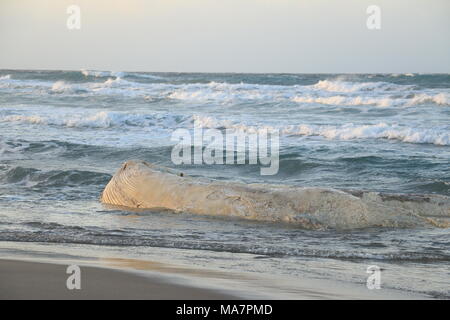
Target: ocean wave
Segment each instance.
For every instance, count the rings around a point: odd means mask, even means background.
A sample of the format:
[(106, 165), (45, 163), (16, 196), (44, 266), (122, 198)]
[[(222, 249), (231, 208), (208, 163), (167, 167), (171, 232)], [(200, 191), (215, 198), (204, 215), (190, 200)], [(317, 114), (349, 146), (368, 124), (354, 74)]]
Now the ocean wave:
[(13, 92), (26, 92), (36, 94), (41, 94), (42, 89), (51, 87), (52, 82), (36, 80), (24, 79), (14, 79), (10, 74), (0, 77), (0, 89), (10, 89), (15, 91)]
[(356, 97), (336, 96), (323, 97), (301, 96), (295, 96), (292, 101), (300, 103), (312, 103), (328, 105), (351, 106), (362, 106), (373, 105), (383, 107), (388, 107), (400, 104), (401, 101), (387, 97), (378, 98), (357, 96)]
[(68, 187), (92, 185), (104, 185), (111, 177), (110, 175), (103, 173), (87, 171), (73, 170), (61, 170), (43, 171), (32, 168), (26, 168), (18, 166), (9, 169), (1, 173), (0, 177), (0, 181), (6, 184), (19, 184), (28, 187)]
[[(176, 100), (186, 101), (207, 102), (213, 101), (223, 104), (238, 102), (293, 102), (307, 104), (321, 104), (335, 106), (365, 106), (396, 107), (429, 104), (444, 105), (449, 105), (449, 94), (445, 92), (414, 92), (392, 95), (393, 94), (381, 93), (372, 94), (361, 93), (361, 90), (356, 90), (341, 91), (339, 95), (331, 95), (326, 92), (311, 90), (310, 86), (284, 86), (262, 85), (217, 83), (213, 82), (203, 85), (182, 85), (174, 86), (167, 91), (162, 86), (160, 92), (157, 91), (153, 92), (161, 97)], [(360, 94), (355, 96), (355, 92)]]
[(214, 101), (223, 104), (229, 103), (235, 101), (269, 101), (286, 99), (292, 97), (295, 93), (303, 90), (302, 86), (286, 86), (272, 85), (250, 84), (243, 83), (235, 84), (212, 82), (205, 84), (187, 84), (163, 86), (160, 87), (161, 91), (156, 93), (164, 96), (169, 99), (185, 101), (190, 101), (205, 102)]
[(313, 89), (335, 92), (344, 92), (369, 91), (376, 91), (411, 90), (416, 87), (412, 85), (400, 85), (392, 83), (384, 82), (353, 82), (337, 80), (321, 80), (312, 86)]
[[(276, 101), (280, 102), (287, 101), (291, 101), (301, 103), (314, 103), (330, 105), (347, 105), (351, 106), (364, 105), (375, 105), (385, 107), (430, 102), (440, 104), (444, 104), (448, 101), (448, 97), (446, 93), (437, 93), (430, 98), (425, 93), (421, 93), (413, 96), (414, 100), (411, 102), (403, 95), (399, 96), (387, 95), (388, 91), (394, 88), (401, 89), (410, 88), (410, 86), (403, 86), (381, 82), (377, 83), (332, 82), (325, 80), (311, 86), (300, 86), (296, 85), (292, 86), (249, 84), (242, 83), (238, 84), (218, 83), (181, 85), (173, 86), (172, 91), (167, 94), (167, 98), (185, 101), (219, 101), (223, 103), (227, 103), (237, 101), (257, 101), (263, 102)], [(354, 92), (369, 91), (376, 88), (382, 88), (383, 92), (355, 96)], [(341, 93), (341, 95), (329, 95), (328, 91)]]
[(127, 77), (134, 78), (140, 78), (144, 79), (161, 80), (165, 78), (159, 76), (143, 73), (131, 73), (125, 72), (103, 71), (99, 71), (82, 69), (81, 72), (85, 77), (103, 78), (110, 77), (123, 78)]
[(0, 155), (4, 156), (8, 154), (14, 154), (12, 153), (22, 152), (26, 147), (25, 145), (13, 143), (9, 141), (4, 141), (4, 140), (0, 138)]
[(448, 128), (414, 128), (382, 123), (377, 124), (363, 125), (347, 124), (340, 126), (329, 126), (301, 125), (284, 128), (282, 132), (287, 135), (321, 136), (333, 140), (369, 139), (382, 139), (396, 140), (409, 143), (426, 143), (438, 145), (450, 145), (450, 132)]
[(423, 93), (419, 93), (421, 94), (415, 94), (408, 102), (407, 100), (407, 105), (417, 105), (422, 104), (431, 103), (439, 105), (448, 106), (450, 105), (450, 94), (446, 93), (440, 93), (432, 95)]
[(64, 80), (50, 81), (29, 80), (5, 79), (0, 82), (0, 88), (9, 89), (16, 93), (20, 93), (35, 94), (39, 96), (46, 94), (56, 94), (54, 93), (69, 95), (116, 95), (130, 97), (139, 95), (144, 96), (145, 94), (143, 85), (136, 82), (125, 80), (119, 77), (113, 78), (108, 76), (104, 82), (73, 82)]
[(164, 128), (175, 128), (178, 123), (186, 119), (181, 116), (169, 114), (132, 114), (124, 112), (100, 111), (93, 111), (81, 113), (75, 110), (65, 111), (58, 110), (53, 112), (49, 111), (48, 113), (44, 114), (27, 115), (21, 114), (6, 115), (0, 118), (0, 122), (19, 122), (40, 125), (47, 125), (62, 126), (72, 128), (100, 128), (123, 127), (147, 127), (158, 126)]
[(102, 77), (122, 77), (126, 74), (124, 72), (104, 71), (98, 71), (82, 69), (81, 72), (85, 77), (93, 77), (97, 78)]
[(165, 78), (161, 76), (151, 75), (153, 74), (139, 73), (127, 73), (126, 72), (125, 77), (136, 78), (148, 79), (155, 80), (164, 80)]
[[(147, 101), (156, 101), (167, 100), (183, 102), (207, 103), (214, 102), (222, 105), (238, 103), (282, 103), (321, 104), (335, 106), (368, 106), (395, 107), (432, 104), (444, 106), (449, 106), (449, 92), (435, 89), (425, 90), (416, 90), (410, 85), (401, 85), (384, 82), (353, 82), (337, 80), (321, 80), (312, 85), (280, 85), (216, 82), (212, 81), (208, 83), (185, 83), (177, 84), (162, 82), (141, 82), (139, 78), (156, 78), (152, 75), (135, 73), (130, 74), (124, 73), (86, 72), (93, 79), (89, 82), (75, 82), (60, 80), (52, 82), (44, 81), (4, 79), (0, 83), (0, 88), (8, 88), (22, 93), (30, 92), (38, 95), (49, 94), (95, 96), (114, 96), (145, 99)], [(104, 81), (95, 81), (96, 75)]]
[(446, 106), (450, 105), (450, 95), (446, 93), (429, 94), (423, 93), (413, 95), (407, 98), (384, 96), (377, 97), (363, 96), (344, 96), (340, 95), (328, 96), (322, 96), (316, 97), (308, 95), (304, 96), (296, 96), (290, 100), (298, 103), (317, 104), (340, 106), (368, 106), (391, 107), (395, 107), (406, 106), (404, 107), (419, 105), (432, 104)]
[(56, 81), (52, 86), (50, 90), (55, 93), (65, 93), (69, 92), (76, 93), (82, 93), (90, 91), (86, 88), (80, 85), (72, 84), (67, 83), (63, 81)]
[(314, 125), (308, 124), (290, 125), (278, 127), (267, 125), (249, 125), (241, 123), (237, 123), (230, 120), (220, 120), (212, 117), (195, 115), (189, 120), (193, 123), (206, 128), (222, 128), (242, 131), (252, 133), (262, 132), (262, 130), (277, 131), (286, 136), (320, 136), (332, 140), (372, 139), (383, 139), (396, 140), (409, 143), (425, 143), (439, 145), (450, 145), (450, 129), (446, 126), (430, 128), (407, 127), (395, 124), (382, 123), (362, 125), (350, 123), (338, 126), (332, 125)]
[(449, 127), (444, 125), (430, 128), (422, 127), (413, 127), (397, 124), (391, 124), (382, 122), (370, 124), (360, 124), (348, 123), (340, 125), (323, 124), (325, 125), (301, 124), (278, 126), (257, 123), (253, 124), (241, 123), (235, 121), (218, 119), (210, 116), (197, 115), (189, 116), (174, 114), (133, 114), (124, 112), (102, 111), (98, 110), (81, 113), (76, 110), (62, 111), (57, 111), (40, 114), (11, 114), (0, 116), (0, 122), (7, 122), (28, 123), (36, 125), (61, 126), (71, 128), (130, 128), (135, 127), (174, 130), (180, 127), (191, 128), (194, 124), (205, 128), (229, 129), (252, 133), (257, 133), (266, 130), (272, 131), (276, 130), (285, 136), (318, 136), (332, 140), (375, 139), (382, 139), (395, 140), (407, 143), (432, 144), (445, 146), (450, 145), (450, 132)]
[(416, 75), (412, 73), (406, 73), (402, 74), (396, 73), (391, 74), (389, 75), (394, 78), (400, 77), (404, 76), (402, 77), (413, 77)]
[(125, 90), (133, 91), (133, 87), (132, 87), (130, 82), (123, 79), (119, 77), (115, 78), (109, 78), (103, 82), (99, 83), (78, 84), (76, 83), (68, 83), (64, 81), (58, 81), (54, 83), (51, 88), (51, 91), (57, 93), (90, 93), (101, 92), (107, 94), (114, 93), (113, 91), (109, 91), (107, 89), (124, 87)]

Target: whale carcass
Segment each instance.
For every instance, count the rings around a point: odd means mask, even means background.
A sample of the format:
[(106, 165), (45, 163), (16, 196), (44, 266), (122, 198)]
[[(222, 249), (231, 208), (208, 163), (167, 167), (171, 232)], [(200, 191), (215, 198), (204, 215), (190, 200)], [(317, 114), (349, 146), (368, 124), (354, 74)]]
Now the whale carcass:
[(330, 228), (345, 229), (375, 227), (408, 227), (428, 225), (448, 228), (450, 216), (450, 198), (442, 195), (418, 195), (386, 194), (362, 191), (346, 191), (327, 188), (304, 187), (262, 184), (251, 184), (217, 181), (190, 177), (177, 171), (138, 160), (132, 160), (124, 163), (104, 189), (101, 198), (102, 203), (118, 206), (143, 209), (163, 208), (178, 212), (206, 215), (234, 217), (269, 222), (281, 222), (293, 224), (312, 229)]

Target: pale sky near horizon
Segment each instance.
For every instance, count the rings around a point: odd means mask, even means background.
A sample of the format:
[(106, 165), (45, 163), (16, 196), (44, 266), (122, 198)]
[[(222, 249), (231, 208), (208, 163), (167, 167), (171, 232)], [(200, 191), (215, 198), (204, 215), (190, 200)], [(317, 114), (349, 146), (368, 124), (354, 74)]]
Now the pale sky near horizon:
[[(224, 72), (339, 73), (450, 73), (450, 0), (210, 0), (0, 0), (0, 69), (56, 69), (73, 70), (88, 69), (121, 71)], [(367, 30), (366, 23), (368, 16), (366, 10), (369, 5), (378, 5), (381, 9), (381, 30)], [(70, 30), (65, 26), (69, 15), (65, 12), (69, 5), (78, 5), (81, 10), (81, 30)]]

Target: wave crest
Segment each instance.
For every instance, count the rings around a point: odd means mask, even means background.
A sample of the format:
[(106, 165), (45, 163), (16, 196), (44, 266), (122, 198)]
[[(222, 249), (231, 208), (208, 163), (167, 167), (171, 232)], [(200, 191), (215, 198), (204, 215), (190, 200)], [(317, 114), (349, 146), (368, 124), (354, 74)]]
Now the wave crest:
[(267, 125), (249, 125), (242, 123), (234, 123), (229, 120), (219, 120), (214, 118), (195, 115), (190, 120), (198, 125), (207, 128), (223, 128), (242, 131), (252, 133), (256, 133), (262, 130), (268, 130), (270, 131), (279, 130), (281, 134), (288, 136), (293, 136), (297, 135), (304, 136), (320, 136), (332, 140), (371, 139), (383, 139), (396, 140), (409, 143), (426, 143), (438, 145), (450, 145), (450, 131), (448, 127), (423, 128), (402, 126), (395, 124), (382, 123), (361, 125), (350, 123), (339, 126), (333, 125), (312, 125), (308, 124), (290, 125), (278, 127)]
[(334, 92), (344, 92), (369, 91), (374, 91), (376, 90), (381, 91), (404, 90), (410, 90), (415, 87), (411, 85), (401, 85), (385, 82), (352, 82), (337, 80), (320, 80), (319, 82), (312, 86), (315, 89)]
[(81, 72), (85, 77), (92, 77), (96, 78), (107, 77), (122, 77), (126, 74), (124, 72), (104, 71), (99, 71), (82, 69)]
[(83, 115), (76, 111), (59, 111), (51, 114), (41, 115), (25, 115), (21, 114), (15, 115), (8, 115), (0, 118), (0, 122), (19, 122), (40, 125), (47, 125), (62, 126), (72, 128), (100, 128), (123, 127), (148, 127), (157, 126), (165, 128), (172, 128), (184, 119), (180, 116), (168, 114), (131, 114), (124, 112), (101, 111), (93, 112), (85, 112)]
[(19, 184), (28, 187), (70, 187), (84, 185), (103, 185), (112, 177), (109, 175), (104, 173), (75, 170), (61, 170), (43, 171), (32, 168), (25, 168), (20, 166), (18, 167), (14, 167), (7, 170), (0, 176), (0, 181), (9, 184)]

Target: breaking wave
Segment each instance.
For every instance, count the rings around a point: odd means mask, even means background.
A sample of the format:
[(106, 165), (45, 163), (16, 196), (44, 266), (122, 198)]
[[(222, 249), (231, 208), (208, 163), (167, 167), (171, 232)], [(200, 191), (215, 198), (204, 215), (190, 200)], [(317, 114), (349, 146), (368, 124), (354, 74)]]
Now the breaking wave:
[(12, 122), (27, 123), (41, 125), (45, 125), (62, 126), (72, 128), (100, 128), (123, 127), (147, 127), (158, 126), (164, 128), (175, 128), (180, 121), (184, 120), (181, 116), (166, 114), (131, 114), (124, 112), (120, 112), (102, 111), (81, 113), (76, 111), (59, 111), (52, 114), (45, 114), (27, 115), (19, 114), (0, 117), (0, 122)]
[(106, 71), (102, 71), (88, 70), (82, 69), (81, 71), (82, 75), (86, 77), (101, 78), (110, 77), (123, 78), (127, 77), (134, 78), (140, 78), (144, 79), (161, 80), (165, 78), (159, 76), (143, 73), (132, 73), (122, 72)]
[(325, 97), (315, 97), (310, 95), (300, 96), (296, 96), (291, 100), (298, 103), (331, 105), (342, 106), (377, 106), (382, 107), (405, 106), (409, 106), (420, 105), (430, 103), (438, 105), (446, 106), (450, 105), (450, 95), (445, 93), (429, 94), (422, 93), (420, 94), (415, 94), (410, 98), (401, 98), (383, 97), (349, 96), (337, 95)]
[(430, 95), (423, 93), (419, 94), (415, 94), (407, 103), (410, 105), (415, 105), (427, 103), (433, 103), (439, 105), (447, 106), (450, 105), (450, 95), (446, 93), (441, 93), (433, 95)]
[(403, 85), (386, 82), (355, 82), (336, 80), (321, 80), (311, 85), (284, 85), (241, 83), (232, 83), (211, 81), (207, 83), (168, 83), (161, 77), (149, 74), (116, 72), (93, 71), (83, 70), (82, 74), (88, 82), (61, 80), (54, 81), (16, 80), (7, 75), (0, 78), (0, 88), (6, 88), (18, 90), (23, 93), (72, 95), (136, 97), (148, 101), (158, 101), (162, 100), (206, 103), (213, 102), (222, 105), (236, 103), (248, 103), (293, 102), (301, 104), (318, 104), (342, 106), (369, 106), (394, 107), (433, 104), (444, 106), (450, 105), (449, 92), (436, 89), (419, 90), (415, 85)]
[(332, 140), (371, 139), (383, 139), (396, 140), (409, 143), (426, 143), (438, 145), (450, 145), (450, 128), (447, 126), (428, 128), (408, 127), (395, 124), (380, 123), (363, 125), (350, 123), (338, 126), (334, 125), (314, 125), (308, 124), (290, 125), (281, 127), (277, 127), (266, 125), (248, 125), (240, 123), (236, 123), (229, 120), (219, 120), (211, 117), (197, 116), (193, 116), (192, 121), (201, 127), (210, 128), (224, 128), (238, 130), (251, 133), (256, 133), (262, 130), (268, 130), (270, 131), (279, 130), (281, 134), (289, 136), (320, 136)]
[(122, 77), (126, 74), (123, 72), (104, 71), (100, 71), (88, 70), (82, 69), (81, 72), (85, 77), (96, 77), (94, 78), (103, 77)]
[(397, 100), (386, 97), (387, 98), (374, 98), (357, 96), (357, 97), (336, 96), (324, 97), (301, 96), (297, 96), (293, 98), (292, 97), (292, 101), (300, 103), (317, 104), (332, 105), (353, 106), (368, 105), (372, 105), (384, 107), (388, 107), (395, 104), (399, 104), (399, 101)]
[(351, 82), (336, 80), (322, 80), (312, 86), (314, 87), (312, 88), (326, 91), (337, 92), (345, 92), (368, 91), (382, 91), (407, 90), (411, 90), (415, 88), (415, 86), (409, 85), (401, 85), (385, 82)]
[(283, 136), (317, 136), (332, 140), (373, 139), (382, 139), (395, 140), (407, 143), (430, 144), (446, 146), (450, 144), (450, 128), (444, 125), (430, 128), (401, 125), (382, 122), (367, 124), (360, 124), (348, 123), (340, 125), (327, 124), (323, 125), (303, 124), (276, 126), (264, 124), (250, 124), (227, 120), (221, 120), (213, 117), (197, 115), (191, 116), (167, 113), (157, 114), (143, 114), (108, 111), (92, 111), (81, 113), (76, 110), (70, 110), (53, 112), (49, 110), (41, 114), (9, 114), (0, 116), (0, 122), (7, 122), (28, 123), (36, 125), (61, 126), (71, 128), (131, 128), (135, 127), (174, 130), (180, 127), (191, 128), (194, 124), (206, 128), (230, 129), (253, 133), (263, 130), (278, 130)]
[[(57, 93), (76, 94), (80, 93), (101, 94), (121, 94), (129, 96), (134, 95), (133, 83), (123, 79), (119, 77), (115, 78), (109, 78), (103, 82), (98, 83), (80, 84), (68, 83), (64, 81), (58, 81), (52, 84), (50, 91), (52, 93)], [(118, 89), (120, 90), (113, 90)]]
[(37, 169), (21, 167), (20, 166), (11, 168), (0, 174), (0, 181), (5, 184), (19, 184), (28, 187), (68, 187), (79, 186), (96, 185), (100, 186), (105, 184), (111, 177), (109, 174), (88, 171), (72, 170), (62, 170), (42, 171)]

